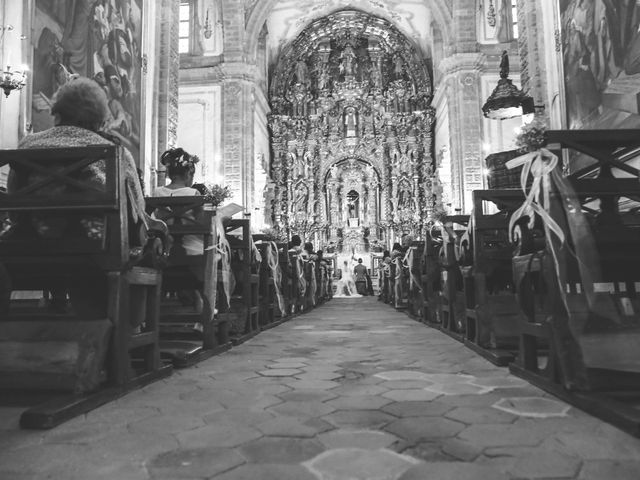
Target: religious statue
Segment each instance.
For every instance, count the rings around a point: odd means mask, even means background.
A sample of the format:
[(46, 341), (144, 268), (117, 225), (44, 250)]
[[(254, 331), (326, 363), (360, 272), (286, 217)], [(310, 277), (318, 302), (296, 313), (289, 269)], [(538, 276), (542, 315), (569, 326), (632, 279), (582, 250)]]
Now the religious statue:
[(401, 56), (402, 55), (396, 54), (394, 69), (395, 79), (398, 80), (403, 78), (404, 68), (404, 62)]
[(345, 111), (345, 116), (344, 120), (345, 128), (345, 137), (356, 137), (357, 135), (356, 127), (357, 127), (356, 111), (354, 107), (348, 107)]
[(308, 79), (308, 69), (306, 63), (303, 58), (299, 58), (296, 64), (296, 76), (297, 82), (302, 84), (306, 84)]
[(318, 78), (318, 90), (324, 90), (328, 88), (329, 87), (329, 83), (330, 77), (327, 66), (326, 64), (323, 64)]
[(308, 191), (301, 182), (296, 188), (294, 195), (294, 213), (307, 213), (308, 197)]
[(354, 51), (351, 45), (347, 44), (340, 57), (342, 61), (340, 68), (341, 73), (343, 73), (347, 76), (351, 76), (355, 74), (356, 62), (356, 56)]

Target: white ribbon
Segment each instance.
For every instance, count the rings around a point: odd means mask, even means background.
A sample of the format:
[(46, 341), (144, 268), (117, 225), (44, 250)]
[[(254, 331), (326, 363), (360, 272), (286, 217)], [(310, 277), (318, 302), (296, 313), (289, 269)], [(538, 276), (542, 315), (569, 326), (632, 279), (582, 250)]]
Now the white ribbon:
[(285, 316), (285, 309), (284, 298), (281, 291), (282, 272), (279, 266), (279, 257), (277, 244), (273, 241), (268, 243), (268, 247), (266, 252), (267, 263), (272, 272), (272, 274), (274, 281), (274, 287), (279, 309), (282, 315)]

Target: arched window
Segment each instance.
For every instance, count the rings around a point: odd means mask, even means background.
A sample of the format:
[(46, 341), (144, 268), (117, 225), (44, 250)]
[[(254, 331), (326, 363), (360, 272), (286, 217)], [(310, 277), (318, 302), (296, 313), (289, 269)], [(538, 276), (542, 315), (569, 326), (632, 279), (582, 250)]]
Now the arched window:
[(193, 5), (191, 1), (187, 0), (181, 0), (179, 7), (179, 53), (184, 53), (186, 54), (191, 53), (192, 17), (193, 17)]
[(479, 26), (480, 42), (485, 43), (492, 43), (496, 41), (502, 43), (506, 43), (518, 38), (519, 31), (518, 26), (518, 17), (517, 0), (478, 0), (479, 10), (481, 14), (479, 17)]

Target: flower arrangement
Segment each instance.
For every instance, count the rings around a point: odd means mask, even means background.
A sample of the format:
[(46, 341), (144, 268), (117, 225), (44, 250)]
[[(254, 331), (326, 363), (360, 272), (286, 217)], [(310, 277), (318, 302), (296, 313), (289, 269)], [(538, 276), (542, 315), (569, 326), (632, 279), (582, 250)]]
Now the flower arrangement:
[(220, 206), (225, 200), (232, 197), (232, 192), (228, 186), (223, 186), (216, 184), (209, 184), (205, 186), (205, 190), (204, 196), (206, 199), (206, 201), (212, 203), (214, 207)]
[(530, 123), (522, 127), (520, 132), (516, 138), (516, 145), (528, 152), (533, 152), (541, 149), (547, 144), (546, 131), (547, 130), (546, 123), (541, 119), (538, 118)]
[(286, 243), (287, 239), (286, 235), (284, 233), (281, 229), (275, 228), (265, 228), (261, 233), (265, 241), (271, 241), (279, 243)]
[(431, 214), (430, 219), (431, 221), (435, 222), (444, 223), (445, 217), (448, 215), (446, 211), (441, 207), (439, 208), (435, 208)]

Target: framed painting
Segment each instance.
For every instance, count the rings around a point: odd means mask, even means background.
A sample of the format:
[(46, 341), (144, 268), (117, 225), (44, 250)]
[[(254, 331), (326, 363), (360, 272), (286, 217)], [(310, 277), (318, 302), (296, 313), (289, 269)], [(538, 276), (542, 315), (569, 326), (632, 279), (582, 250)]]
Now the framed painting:
[(640, 4), (635, 0), (559, 0), (564, 74), (564, 84), (568, 127), (572, 129), (603, 129), (640, 128)]
[(106, 92), (109, 105), (109, 114), (103, 130), (120, 139), (123, 145), (129, 149), (138, 163), (140, 155), (141, 115), (141, 58), (143, 7), (143, 0), (35, 0), (33, 15), (33, 79), (31, 105), (31, 123), (35, 132), (44, 130), (54, 125), (50, 110), (55, 92), (62, 85), (78, 76), (93, 78)]

